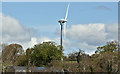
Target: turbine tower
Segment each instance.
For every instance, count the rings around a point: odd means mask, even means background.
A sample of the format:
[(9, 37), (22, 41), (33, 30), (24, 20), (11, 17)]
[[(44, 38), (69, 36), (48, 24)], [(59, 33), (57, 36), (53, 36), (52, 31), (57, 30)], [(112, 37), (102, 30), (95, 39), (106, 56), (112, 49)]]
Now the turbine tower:
[(60, 48), (62, 51), (62, 35), (63, 25), (64, 23), (64, 37), (66, 33), (66, 25), (68, 12), (69, 7), (70, 3), (69, 2), (67, 9), (65, 19), (61, 19), (57, 22), (59, 22), (61, 26), (61, 37), (60, 42), (61, 46)]

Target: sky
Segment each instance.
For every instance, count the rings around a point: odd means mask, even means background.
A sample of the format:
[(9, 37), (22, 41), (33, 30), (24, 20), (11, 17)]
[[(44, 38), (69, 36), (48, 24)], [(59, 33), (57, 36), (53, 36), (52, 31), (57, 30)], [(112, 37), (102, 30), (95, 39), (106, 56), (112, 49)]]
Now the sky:
[[(2, 38), (1, 38), (3, 43), (9, 43), (7, 44), (13, 43), (17, 43), (21, 44), (24, 48), (24, 49), (32, 47), (36, 44), (39, 43), (46, 41), (53, 41), (57, 43), (59, 46), (60, 42), (60, 26), (58, 22), (59, 20), (65, 17), (66, 10), (67, 8), (68, 2), (3, 2), (2, 5), (2, 11), (0, 11), (0, 17), (2, 17)], [(91, 54), (95, 51), (98, 46), (100, 46), (104, 45), (107, 41), (116, 40), (117, 40), (118, 34), (118, 23), (117, 25), (118, 19), (118, 3), (116, 2), (70, 2), (70, 5), (68, 13), (67, 22), (66, 36), (64, 37), (63, 35), (63, 45), (65, 50), (64, 51), (65, 54), (69, 54), (69, 53), (77, 51), (80, 49), (81, 49), (90, 54)]]
[(120, 0), (1, 0), (4, 2), (69, 2), (67, 1), (72, 2), (118, 2)]

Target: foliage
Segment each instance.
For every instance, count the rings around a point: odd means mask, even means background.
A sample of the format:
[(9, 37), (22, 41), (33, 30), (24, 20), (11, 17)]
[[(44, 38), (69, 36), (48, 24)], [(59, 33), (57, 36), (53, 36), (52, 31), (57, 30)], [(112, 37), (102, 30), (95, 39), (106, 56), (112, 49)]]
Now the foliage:
[(49, 67), (53, 70), (59, 71), (62, 70), (63, 66), (63, 62), (60, 60), (52, 60), (51, 63), (50, 63), (46, 66)]
[(9, 44), (11, 45), (7, 45), (2, 48), (2, 60), (3, 70), (9, 66), (16, 66), (17, 64), (18, 57), (22, 54), (23, 50), (22, 46), (18, 44)]
[(17, 65), (20, 66), (26, 66), (27, 64), (27, 58), (25, 54), (23, 54), (19, 56), (17, 61)]
[(107, 42), (107, 44), (103, 46), (97, 48), (96, 53), (97, 54), (98, 54), (97, 58), (96, 59), (95, 57), (93, 62), (96, 62), (94, 63), (95, 65), (94, 64), (95, 69), (98, 69), (98, 71), (102, 71), (103, 73), (103, 71), (108, 72), (117, 72), (118, 70), (118, 42), (116, 41), (110, 41), (112, 42)]
[(77, 61), (77, 57), (76, 59), (77, 55), (77, 53), (71, 53), (70, 55), (69, 53), (67, 60), (72, 61)]
[[(44, 42), (41, 44), (34, 45), (34, 47), (32, 48), (28, 48), (26, 51), (26, 52), (25, 56), (27, 60), (25, 61), (26, 60), (21, 61), (24, 63), (27, 62), (27, 65), (34, 66), (42, 66), (46, 65), (52, 61), (53, 60), (61, 60), (61, 57), (63, 57), (63, 54), (61, 50), (59, 50), (59, 46), (57, 46), (55, 42)], [(22, 63), (18, 65), (24, 65)]]
[(33, 57), (32, 60), (36, 61), (36, 65), (38, 66), (42, 65), (46, 65), (52, 61), (50, 60), (61, 60), (61, 58), (63, 54), (61, 50), (60, 51), (58, 47), (57, 47), (55, 42), (43, 42), (43, 44), (41, 44), (35, 45), (33, 49), (34, 49), (32, 57)]
[(79, 49), (79, 52), (70, 53), (68, 56), (68, 58), (66, 58), (67, 60), (72, 61), (79, 61), (80, 59), (80, 55), (81, 55), (85, 52), (83, 50)]
[(2, 61), (5, 62), (10, 62), (14, 64), (15, 64), (16, 61), (20, 54), (22, 54), (23, 50), (22, 46), (18, 44), (11, 44), (9, 45), (4, 47), (2, 51)]
[[(118, 42), (116, 41), (110, 41), (112, 42), (107, 42), (107, 44), (103, 46), (97, 48), (96, 53), (90, 56), (84, 53), (79, 52), (81, 51), (72, 54), (73, 57), (73, 55), (78, 57), (73, 58), (75, 59), (75, 58), (80, 62), (75, 63), (71, 63), (70, 65), (70, 63), (66, 63), (65, 61), (64, 65), (66, 66), (65, 68), (69, 70), (71, 72), (118, 72), (118, 58), (119, 60), (118, 55), (118, 51), (117, 53), (118, 49)], [(67, 59), (71, 57), (71, 55), (69, 55)], [(71, 61), (71, 59), (70, 59), (66, 61)]]
[(118, 42), (116, 41), (110, 41), (112, 42), (107, 42), (107, 45), (102, 46), (97, 48), (97, 51), (96, 49), (95, 53), (99, 53), (110, 52), (117, 52), (118, 50)]
[[(60, 46), (56, 46), (58, 45), (54, 42), (44, 42), (40, 44), (35, 45), (33, 46), (35, 47), (26, 49), (26, 52), (23, 52), (23, 49), (21, 45), (17, 44), (13, 44), (5, 46), (4, 47), (2, 56), (3, 61), (6, 65), (7, 66), (11, 66), (9, 65), (16, 66), (14, 65), (21, 66), (28, 66), (26, 67), (35, 66), (44, 66), (51, 67), (52, 69), (48, 71), (57, 70), (59, 70), (59, 72), (62, 68), (64, 71), (64, 69), (70, 72), (118, 72), (118, 65), (119, 61), (118, 54), (118, 42), (116, 41), (110, 41), (112, 42), (107, 42), (107, 44), (102, 46), (98, 47), (94, 54), (90, 56), (83, 51), (84, 50), (79, 50), (79, 52), (75, 52), (68, 55), (68, 57), (64, 56), (63, 57), (63, 52), (64, 51), (60, 50)], [(65, 59), (64, 60), (62, 63), (61, 58)]]

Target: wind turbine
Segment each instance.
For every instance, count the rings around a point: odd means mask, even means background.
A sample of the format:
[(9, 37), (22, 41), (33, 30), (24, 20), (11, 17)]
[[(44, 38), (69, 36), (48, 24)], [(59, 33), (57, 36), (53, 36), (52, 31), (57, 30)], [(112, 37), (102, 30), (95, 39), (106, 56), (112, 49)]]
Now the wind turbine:
[(61, 46), (61, 51), (62, 49), (62, 35), (63, 25), (64, 23), (64, 37), (66, 33), (66, 25), (68, 12), (70, 3), (69, 2), (67, 9), (65, 19), (61, 19), (57, 22), (59, 22), (61, 26), (61, 38), (60, 42)]

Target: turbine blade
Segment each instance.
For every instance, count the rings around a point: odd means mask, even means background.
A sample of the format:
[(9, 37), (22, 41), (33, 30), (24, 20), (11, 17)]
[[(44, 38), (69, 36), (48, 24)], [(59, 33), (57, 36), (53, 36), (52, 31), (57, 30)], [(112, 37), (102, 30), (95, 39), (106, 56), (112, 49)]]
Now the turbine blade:
[(69, 2), (66, 13), (65, 20), (67, 19), (68, 12), (70, 3)]
[(66, 35), (66, 21), (64, 24), (64, 38)]

